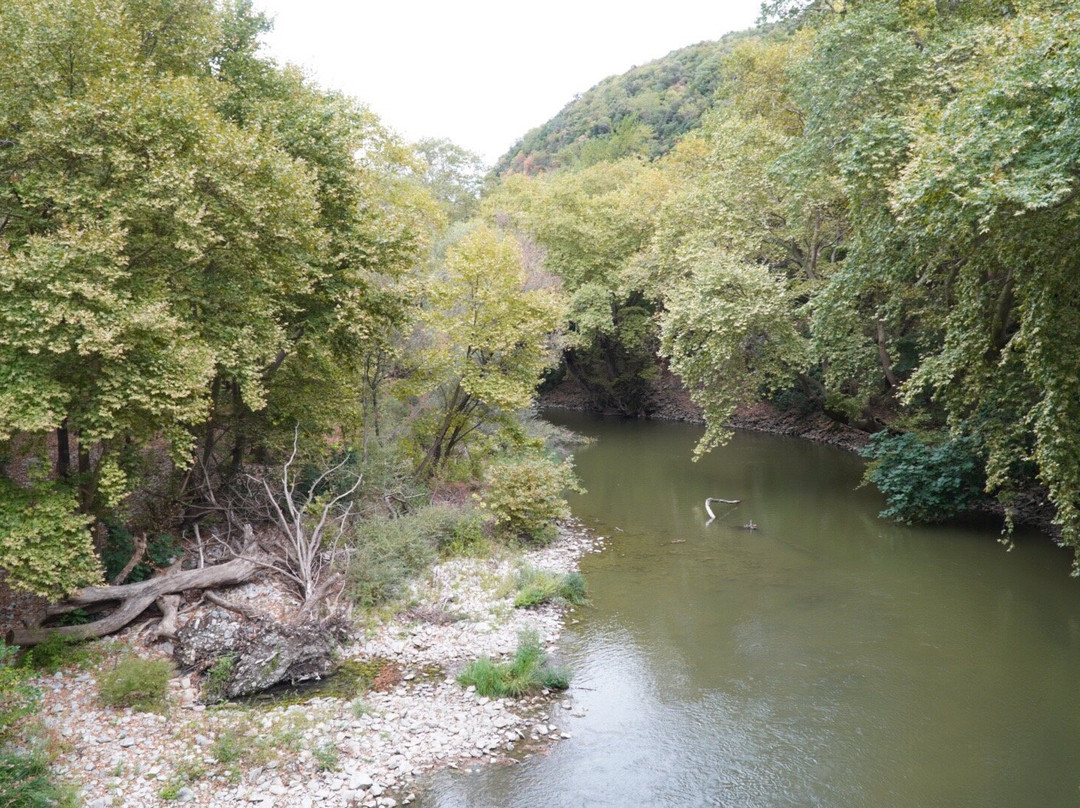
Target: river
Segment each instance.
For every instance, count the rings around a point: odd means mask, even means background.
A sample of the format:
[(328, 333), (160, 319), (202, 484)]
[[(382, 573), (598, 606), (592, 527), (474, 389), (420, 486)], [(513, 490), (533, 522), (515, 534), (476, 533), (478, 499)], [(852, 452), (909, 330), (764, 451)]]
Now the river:
[[(1080, 805), (1080, 582), (1069, 577), (1069, 556), (1039, 535), (1022, 535), (1007, 554), (993, 527), (910, 527), (879, 520), (882, 499), (872, 490), (858, 487), (864, 461), (838, 450), (775, 436), (743, 433), (696, 464), (690, 461), (700, 426), (609, 420), (559, 413), (548, 417), (597, 440), (576, 453), (578, 470), (588, 493), (571, 499), (575, 515), (609, 540), (606, 550), (583, 561), (593, 605), (578, 610), (561, 643), (561, 653), (573, 672), (569, 709), (555, 706), (552, 720), (573, 737), (515, 766), (487, 766), (473, 772), (448, 771), (436, 776), (418, 804), (424, 808), (581, 808), (585, 806), (840, 806), (1018, 808)], [(703, 503), (708, 496), (743, 500), (707, 526)]]

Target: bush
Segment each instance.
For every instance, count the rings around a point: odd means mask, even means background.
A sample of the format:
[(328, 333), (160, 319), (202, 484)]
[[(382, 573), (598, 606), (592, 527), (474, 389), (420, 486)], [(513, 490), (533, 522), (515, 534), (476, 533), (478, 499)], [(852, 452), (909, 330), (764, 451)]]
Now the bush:
[(101, 573), (89, 527), (92, 518), (79, 514), (74, 492), (59, 484), (40, 482), (26, 489), (0, 476), (0, 566), (7, 570), (9, 583), (18, 588), (49, 598), (58, 598), (81, 586), (101, 582)]
[(495, 463), (490, 466), (485, 476), (486, 490), (482, 503), (493, 515), (500, 530), (510, 537), (546, 543), (554, 537), (554, 522), (570, 515), (569, 507), (563, 495), (568, 490), (583, 492), (578, 482), (570, 459), (558, 464), (546, 457), (529, 456)]
[(969, 510), (982, 497), (985, 484), (984, 465), (975, 442), (971, 438), (959, 437), (931, 443), (912, 433), (893, 435), (883, 432), (876, 434), (862, 455), (872, 460), (864, 475), (864, 481), (873, 483), (886, 498), (888, 506), (879, 516), (909, 523), (916, 522), (931, 523), (943, 521)]
[(584, 577), (581, 573), (557, 574), (526, 566), (519, 571), (516, 584), (517, 592), (513, 606), (520, 608), (527, 608), (550, 602), (556, 602), (580, 605), (587, 602), (587, 587)]
[(121, 658), (111, 669), (100, 672), (97, 676), (100, 701), (107, 706), (130, 707), (142, 711), (158, 711), (164, 709), (169, 680), (175, 672), (170, 661), (163, 659), (146, 659), (135, 656)]
[(470, 663), (458, 678), (459, 683), (465, 686), (474, 686), (479, 695), (493, 698), (512, 697), (516, 698), (543, 689), (565, 689), (569, 683), (566, 672), (551, 666), (535, 632), (524, 632), (519, 639), (519, 645), (513, 659), (508, 663), (496, 663), (485, 657)]
[(350, 596), (355, 603), (369, 607), (393, 598), (407, 580), (436, 560), (437, 533), (432, 535), (433, 525), (438, 526), (442, 521), (421, 511), (417, 514), (404, 516), (397, 519), (369, 519), (357, 522), (346, 538), (349, 555), (345, 573)]

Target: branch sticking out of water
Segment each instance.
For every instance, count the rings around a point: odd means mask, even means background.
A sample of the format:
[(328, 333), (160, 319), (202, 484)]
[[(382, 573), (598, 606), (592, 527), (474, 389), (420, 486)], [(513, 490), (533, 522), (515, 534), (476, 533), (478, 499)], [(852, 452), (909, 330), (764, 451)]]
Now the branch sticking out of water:
[(705, 508), (710, 518), (707, 522), (706, 525), (710, 524), (717, 518), (710, 506), (710, 503), (714, 502), (731, 505), (738, 505), (742, 500), (732, 500), (708, 497), (705, 501)]

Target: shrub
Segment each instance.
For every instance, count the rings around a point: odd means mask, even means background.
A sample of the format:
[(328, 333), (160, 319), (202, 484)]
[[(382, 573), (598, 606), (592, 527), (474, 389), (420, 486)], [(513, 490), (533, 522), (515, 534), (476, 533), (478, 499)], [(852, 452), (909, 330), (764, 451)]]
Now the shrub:
[(558, 464), (546, 457), (528, 456), (494, 463), (490, 466), (485, 476), (486, 490), (482, 503), (494, 516), (496, 524), (503, 533), (511, 537), (546, 543), (554, 537), (553, 523), (570, 515), (569, 507), (563, 495), (566, 490), (583, 491), (578, 483), (570, 459)]
[(357, 604), (369, 607), (393, 598), (408, 579), (435, 561), (437, 538), (432, 535), (432, 523), (439, 523), (439, 518), (423, 515), (423, 511), (418, 514), (392, 519), (375, 518), (363, 520), (354, 525), (345, 542), (349, 552), (345, 573), (350, 596)]
[(517, 592), (513, 606), (520, 608), (532, 607), (550, 602), (558, 602), (579, 605), (587, 603), (587, 586), (582, 573), (556, 574), (526, 566), (519, 571), (516, 584)]
[(512, 660), (508, 663), (496, 663), (485, 657), (470, 663), (458, 678), (459, 683), (465, 686), (474, 686), (479, 695), (493, 698), (512, 697), (516, 698), (543, 689), (565, 689), (568, 685), (568, 678), (565, 672), (551, 666), (535, 632), (523, 632), (519, 639), (519, 645)]
[(876, 435), (862, 454), (872, 460), (864, 475), (864, 481), (873, 483), (887, 499), (888, 507), (879, 515), (909, 523), (916, 522), (930, 523), (943, 521), (966, 511), (982, 497), (985, 484), (984, 466), (975, 442), (971, 438), (959, 437), (931, 443), (912, 433), (893, 435), (883, 432)]
[(154, 711), (163, 709), (170, 679), (174, 673), (172, 663), (164, 659), (146, 659), (135, 656), (121, 658), (111, 669), (100, 672), (97, 676), (100, 701), (107, 706), (130, 707), (142, 711)]

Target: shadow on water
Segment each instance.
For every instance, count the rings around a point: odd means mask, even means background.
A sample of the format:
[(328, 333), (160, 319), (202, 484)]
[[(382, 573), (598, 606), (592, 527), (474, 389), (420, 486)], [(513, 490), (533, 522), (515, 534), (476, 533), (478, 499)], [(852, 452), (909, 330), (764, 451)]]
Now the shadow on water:
[[(565, 634), (561, 651), (575, 672), (570, 711), (556, 706), (553, 720), (573, 737), (523, 765), (437, 775), (418, 804), (426, 808), (601, 806), (981, 806), (1062, 806), (1080, 803), (1080, 583), (1068, 577), (1069, 558), (1042, 536), (1020, 536), (1013, 553), (1003, 551), (996, 526), (957, 525), (914, 528), (880, 521), (880, 496), (859, 484), (864, 462), (850, 454), (785, 438), (745, 433), (696, 464), (689, 459), (701, 429), (689, 425), (608, 421), (560, 413), (551, 419), (599, 440), (577, 453), (577, 466), (589, 494), (572, 499), (576, 516), (610, 539), (604, 553), (583, 560), (594, 605)], [(705, 497), (743, 500), (730, 515), (706, 526)]]

